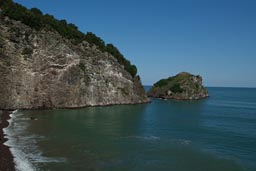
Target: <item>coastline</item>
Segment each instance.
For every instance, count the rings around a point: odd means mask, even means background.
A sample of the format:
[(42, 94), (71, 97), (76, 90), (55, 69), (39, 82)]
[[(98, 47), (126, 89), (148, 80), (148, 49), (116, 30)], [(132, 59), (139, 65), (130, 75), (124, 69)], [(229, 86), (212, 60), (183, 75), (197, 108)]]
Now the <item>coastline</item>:
[(78, 109), (92, 107), (106, 107), (110, 106), (127, 105), (139, 105), (151, 103), (151, 101), (149, 97), (148, 98), (147, 100), (146, 100), (134, 103), (133, 102), (127, 103), (114, 103), (100, 104), (90, 105), (74, 106), (70, 106), (64, 107), (66, 106), (60, 107), (39, 107), (31, 108), (27, 107), (29, 108), (24, 107), (22, 108), (23, 107), (17, 108), (19, 107), (15, 108), (4, 108), (6, 109), (0, 108), (0, 112), (2, 110), (6, 110), (13, 111), (18, 109), (19, 110), (38, 110), (55, 109)]
[(2, 111), (2, 113), (0, 115), (0, 170), (3, 171), (15, 171), (14, 157), (13, 156), (10, 151), (9, 147), (3, 144), (8, 140), (4, 137), (5, 135), (3, 131), (4, 128), (8, 127), (9, 123), (8, 121), (10, 118), (10, 116), (11, 112), (7, 111)]
[(150, 96), (150, 95), (147, 97), (152, 98), (153, 98), (165, 100), (169, 100), (184, 101), (196, 101), (208, 98), (211, 97), (209, 95), (196, 98), (191, 98), (193, 99), (187, 98), (178, 97), (172, 96)]

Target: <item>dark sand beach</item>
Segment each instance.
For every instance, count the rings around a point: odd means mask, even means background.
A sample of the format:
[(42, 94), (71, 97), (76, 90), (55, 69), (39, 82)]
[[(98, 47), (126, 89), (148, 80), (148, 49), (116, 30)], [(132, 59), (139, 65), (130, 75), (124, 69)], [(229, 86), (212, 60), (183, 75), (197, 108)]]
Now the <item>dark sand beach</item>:
[(0, 121), (0, 171), (14, 171), (15, 169), (13, 158), (13, 157), (8, 146), (4, 145), (4, 141), (5, 143), (7, 140), (4, 136), (3, 128), (9, 127), (8, 126), (9, 124), (7, 120), (10, 118), (10, 112), (6, 111), (1, 111), (0, 116), (1, 120)]

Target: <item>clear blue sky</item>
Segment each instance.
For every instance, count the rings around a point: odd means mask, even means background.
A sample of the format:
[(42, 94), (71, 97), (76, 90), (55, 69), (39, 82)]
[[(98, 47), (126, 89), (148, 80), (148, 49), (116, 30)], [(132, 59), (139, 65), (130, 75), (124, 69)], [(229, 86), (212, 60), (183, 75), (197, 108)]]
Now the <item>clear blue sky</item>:
[(92, 31), (108, 43), (113, 43), (131, 62), (137, 66), (144, 85), (150, 85), (162, 78), (170, 76), (182, 71), (186, 71), (196, 74), (202, 75), (206, 86), (256, 87), (256, 0), (146, 0), (71, 0), (60, 1), (58, 0), (14, 0), (29, 8), (36, 7), (47, 13), (54, 15), (57, 19), (65, 19), (69, 22), (76, 24), (82, 32)]

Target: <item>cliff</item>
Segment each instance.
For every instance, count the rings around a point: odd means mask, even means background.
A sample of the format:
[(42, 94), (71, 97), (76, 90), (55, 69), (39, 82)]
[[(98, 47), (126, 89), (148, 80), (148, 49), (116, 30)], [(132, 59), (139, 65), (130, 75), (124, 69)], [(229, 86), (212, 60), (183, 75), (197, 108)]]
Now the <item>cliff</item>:
[(120, 64), (117, 58), (107, 52), (102, 52), (99, 47), (86, 41), (82, 41), (78, 43), (73, 43), (71, 39), (66, 38), (53, 29), (45, 28), (39, 29), (35, 29), (19, 21), (17, 21), (5, 16), (1, 16), (0, 21), (0, 109), (27, 109), (50, 108), (71, 108), (101, 105), (126, 104), (131, 104), (144, 103), (149, 101), (141, 84), (139, 76), (134, 76), (126, 70), (124, 65)]
[(208, 97), (208, 93), (206, 89), (203, 87), (202, 82), (202, 77), (200, 76), (196, 76), (189, 73), (183, 72), (176, 75), (177, 76), (170, 77), (166, 79), (163, 79), (155, 83), (153, 87), (149, 90), (148, 95), (149, 97), (162, 98), (167, 99), (188, 100), (195, 100)]

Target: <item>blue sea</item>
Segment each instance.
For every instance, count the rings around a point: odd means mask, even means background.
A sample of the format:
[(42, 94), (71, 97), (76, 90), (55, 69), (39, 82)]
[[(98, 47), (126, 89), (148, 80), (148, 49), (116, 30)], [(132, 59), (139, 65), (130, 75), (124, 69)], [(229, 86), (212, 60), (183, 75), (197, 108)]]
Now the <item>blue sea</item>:
[(11, 125), (4, 130), (9, 139), (6, 144), (11, 146), (11, 151), (15, 157), (16, 169), (22, 171), (113, 171), (256, 171), (256, 89), (248, 88), (214, 88), (208, 87), (210, 98), (196, 101), (184, 101), (153, 99), (151, 103), (138, 105), (122, 105), (103, 107), (90, 107), (81, 109), (59, 110), (53, 110), (15, 111), (9, 121)]

